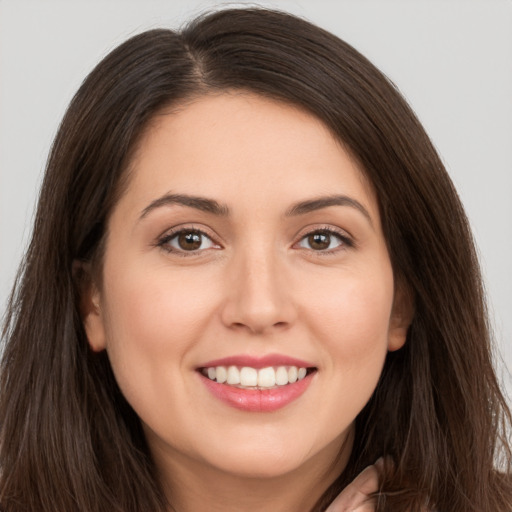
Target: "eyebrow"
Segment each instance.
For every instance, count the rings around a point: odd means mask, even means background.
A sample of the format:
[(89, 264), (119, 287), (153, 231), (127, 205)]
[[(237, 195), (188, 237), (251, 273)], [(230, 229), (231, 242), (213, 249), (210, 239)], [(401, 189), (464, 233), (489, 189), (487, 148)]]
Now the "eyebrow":
[(354, 208), (364, 215), (372, 227), (373, 225), (372, 219), (368, 211), (359, 201), (344, 195), (332, 195), (330, 196), (320, 197), (295, 204), (286, 212), (286, 216), (293, 216), (306, 214), (315, 211), (333, 206), (346, 206)]
[(212, 199), (203, 197), (180, 194), (167, 194), (151, 202), (142, 212), (140, 216), (140, 220), (147, 216), (151, 211), (164, 206), (179, 205), (192, 208), (219, 216), (229, 216), (229, 208)]
[[(146, 217), (149, 213), (158, 208), (165, 206), (180, 205), (192, 208), (218, 216), (226, 217), (230, 215), (230, 211), (227, 205), (222, 204), (213, 199), (185, 194), (171, 194), (169, 193), (151, 202), (142, 212), (140, 216), (140, 220)], [(302, 215), (333, 206), (346, 206), (354, 208), (364, 215), (372, 227), (373, 225), (372, 219), (368, 211), (359, 201), (344, 195), (332, 195), (330, 196), (320, 197), (300, 202), (294, 205), (286, 211), (285, 216), (290, 217)]]

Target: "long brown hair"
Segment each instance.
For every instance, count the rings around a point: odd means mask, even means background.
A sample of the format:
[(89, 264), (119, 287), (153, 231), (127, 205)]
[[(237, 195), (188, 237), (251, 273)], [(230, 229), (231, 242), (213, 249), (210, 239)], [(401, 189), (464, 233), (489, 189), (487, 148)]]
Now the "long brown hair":
[(442, 511), (510, 512), (512, 501), (510, 431), (511, 415), (494, 373), (482, 284), (470, 229), (456, 192), (425, 131), (396, 89), (374, 66), (347, 43), (303, 20), (281, 12), (253, 8), (223, 10), (197, 19), (180, 32), (160, 29), (137, 35), (114, 50), (88, 76), (71, 103), (58, 132), (49, 157), (30, 244), (10, 302), (3, 333), (5, 344), (1, 369), (0, 416), (0, 507), (6, 511), (70, 512), (157, 512), (167, 507), (138, 419), (116, 385), (106, 353), (90, 352), (78, 309), (80, 275), (73, 271), (74, 261), (91, 262), (100, 267), (107, 219), (128, 178), (130, 158), (148, 121), (164, 108), (213, 90), (243, 89), (302, 107), (322, 120), (361, 165), (377, 193), (384, 230), (396, 280), (405, 284), (414, 298), (415, 314), (404, 348), (387, 356), (382, 376), (372, 398), (356, 419), (356, 440), (348, 466), (315, 507), (321, 511), (356, 474), (384, 454), (393, 461), (381, 483), (378, 511), (415, 512), (427, 505)]

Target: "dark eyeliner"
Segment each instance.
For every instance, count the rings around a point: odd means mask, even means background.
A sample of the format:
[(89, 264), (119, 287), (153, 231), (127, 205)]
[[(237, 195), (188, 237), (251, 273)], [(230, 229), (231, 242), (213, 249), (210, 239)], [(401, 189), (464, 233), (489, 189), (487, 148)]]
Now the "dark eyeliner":
[(203, 250), (199, 251), (193, 251), (179, 250), (172, 247), (167, 244), (177, 236), (182, 233), (194, 233), (199, 234), (207, 238), (215, 244), (215, 243), (212, 237), (204, 231), (198, 228), (179, 227), (166, 232), (165, 234), (159, 237), (154, 245), (160, 248), (166, 252), (185, 257), (196, 255), (200, 254)]
[(356, 244), (353, 238), (347, 235), (346, 232), (337, 229), (331, 226), (327, 227), (319, 227), (303, 233), (299, 239), (298, 244), (307, 237), (313, 234), (317, 233), (326, 234), (330, 236), (334, 236), (341, 241), (341, 246), (333, 249), (319, 250), (309, 249), (309, 251), (315, 254), (320, 256), (325, 255), (331, 255), (336, 253), (344, 249), (348, 249), (356, 247)]

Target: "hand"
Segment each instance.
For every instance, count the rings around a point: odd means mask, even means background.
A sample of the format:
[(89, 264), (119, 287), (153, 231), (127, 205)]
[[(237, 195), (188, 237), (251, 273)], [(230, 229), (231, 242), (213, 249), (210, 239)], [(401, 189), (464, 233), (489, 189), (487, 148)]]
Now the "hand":
[(373, 499), (369, 499), (370, 495), (378, 490), (379, 486), (379, 472), (382, 467), (382, 460), (378, 460), (374, 465), (368, 467), (359, 474), (337, 497), (326, 510), (326, 512), (375, 512), (375, 504)]

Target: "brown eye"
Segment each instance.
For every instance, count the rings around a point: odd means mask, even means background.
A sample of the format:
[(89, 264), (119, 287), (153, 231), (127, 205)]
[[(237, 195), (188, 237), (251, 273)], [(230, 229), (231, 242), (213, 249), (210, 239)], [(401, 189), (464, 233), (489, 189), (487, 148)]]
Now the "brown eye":
[(315, 250), (324, 250), (329, 248), (330, 243), (331, 239), (330, 235), (323, 233), (315, 233), (308, 236), (308, 242), (310, 247)]
[(200, 248), (202, 243), (202, 234), (195, 232), (183, 232), (177, 235), (177, 241), (179, 248), (183, 250), (188, 251), (196, 250)]
[(165, 237), (160, 241), (159, 245), (170, 252), (181, 253), (187, 253), (200, 252), (200, 251), (212, 248), (219, 248), (212, 240), (211, 238), (201, 231), (188, 229), (179, 231), (171, 235)]
[(323, 230), (315, 231), (303, 237), (299, 243), (299, 247), (309, 249), (315, 251), (323, 251), (332, 250), (344, 245), (349, 245), (342, 236), (333, 231)]

